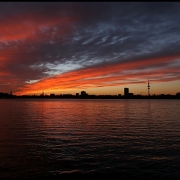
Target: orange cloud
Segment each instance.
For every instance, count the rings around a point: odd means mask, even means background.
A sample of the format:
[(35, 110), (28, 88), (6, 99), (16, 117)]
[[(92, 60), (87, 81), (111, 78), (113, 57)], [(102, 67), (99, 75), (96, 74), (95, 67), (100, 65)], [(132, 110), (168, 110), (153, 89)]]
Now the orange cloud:
[[(54, 40), (58, 40), (62, 37), (70, 32), (69, 23), (76, 21), (77, 17), (62, 17), (61, 15), (48, 17), (50, 16), (42, 16), (37, 13), (25, 13), (18, 16), (16, 14), (12, 17), (6, 17), (1, 21), (0, 32), (0, 42), (2, 46), (0, 50), (0, 75), (2, 76), (0, 79), (0, 84), (7, 84), (8, 81), (13, 87), (11, 88), (16, 88), (13, 84), (21, 85), (23, 80), (20, 78), (24, 76), (23, 71), (23, 66), (28, 70), (29, 66), (36, 62), (34, 59), (33, 63), (32, 61), (35, 57), (40, 57), (37, 46), (35, 50), (28, 49), (29, 47), (28, 43), (32, 41), (32, 44), (36, 46), (40, 42), (41, 45), (44, 41), (48, 41), (52, 40), (52, 34), (53, 28), (57, 28), (55, 33), (53, 37)], [(22, 76), (18, 71), (20, 68), (22, 72)]]
[[(178, 67), (173, 67), (157, 69), (157, 68), (145, 71), (142, 71), (148, 67), (155, 67), (160, 64), (163, 67), (162, 65), (171, 62), (176, 59), (180, 57), (178, 54), (177, 56), (165, 57), (150, 59), (139, 60), (106, 65), (98, 67), (94, 67), (73, 71), (55, 76), (50, 78), (44, 79), (36, 83), (31, 84), (27, 84), (23, 87), (21, 87), (17, 93), (20, 95), (25, 94), (29, 94), (40, 93), (43, 91), (54, 92), (59, 90), (85, 88), (103, 86), (101, 87), (112, 86), (116, 86), (130, 83), (133, 84), (140, 83), (144, 83), (143, 77), (152, 77), (153, 81), (158, 81), (156, 80), (164, 81), (168, 81), (179, 80), (180, 78), (179, 76), (171, 77), (165, 75), (176, 73), (180, 71)], [(134, 81), (130, 79), (134, 78), (139, 79), (139, 81)], [(125, 72), (129, 69), (129, 73)]]

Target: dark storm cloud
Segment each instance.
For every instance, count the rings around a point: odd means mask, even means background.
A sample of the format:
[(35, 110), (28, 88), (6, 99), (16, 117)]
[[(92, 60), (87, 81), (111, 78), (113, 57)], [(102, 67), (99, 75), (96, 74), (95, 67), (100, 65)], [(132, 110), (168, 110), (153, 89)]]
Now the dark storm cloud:
[[(92, 66), (101, 66), (105, 64), (117, 63), (127, 61), (133, 61), (137, 59), (143, 59), (147, 58), (178, 54), (180, 53), (180, 38), (179, 34), (180, 30), (180, 3), (176, 2), (101, 2), (26, 2), (0, 2), (0, 22), (3, 28), (7, 29), (11, 24), (14, 28), (18, 24), (17, 28), (8, 29), (8, 35), (6, 34), (0, 38), (0, 51), (3, 50), (13, 49), (17, 52), (17, 56), (11, 56), (4, 65), (7, 71), (20, 78), (23, 73), (23, 82), (26, 79), (39, 79), (53, 72), (52, 65), (60, 67), (54, 71), (61, 73), (71, 69), (82, 68)], [(25, 32), (23, 31), (23, 27), (26, 27)], [(0, 29), (0, 33), (5, 31)], [(14, 35), (19, 35), (17, 39)], [(18, 34), (21, 30), (23, 33)], [(29, 30), (28, 34), (25, 33)]]

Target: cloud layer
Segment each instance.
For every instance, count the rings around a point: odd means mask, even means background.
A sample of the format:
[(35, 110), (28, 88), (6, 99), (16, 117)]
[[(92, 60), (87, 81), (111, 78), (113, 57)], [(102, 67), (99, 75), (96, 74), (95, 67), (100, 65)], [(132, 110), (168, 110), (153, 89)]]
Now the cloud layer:
[(145, 2), (106, 2), (102, 3), (98, 2), (79, 3), (45, 2), (0, 2), (0, 21), (1, 25), (0, 30), (0, 85), (1, 91), (8, 91), (12, 88), (15, 93), (20, 94), (42, 92), (42, 90), (55, 91), (59, 89), (81, 89), (91, 87), (96, 87), (117, 86), (125, 84), (138, 83), (143, 83), (151, 76), (152, 81), (169, 81), (180, 80), (180, 63), (179, 59), (180, 51), (180, 10), (180, 3), (176, 2), (169, 3)]

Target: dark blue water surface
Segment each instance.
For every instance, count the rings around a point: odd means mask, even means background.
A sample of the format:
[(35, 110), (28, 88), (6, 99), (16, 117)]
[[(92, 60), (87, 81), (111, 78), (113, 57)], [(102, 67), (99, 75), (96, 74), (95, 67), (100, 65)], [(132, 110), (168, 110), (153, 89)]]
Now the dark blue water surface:
[(106, 100), (64, 99), (0, 99), (0, 178), (18, 178), (55, 177), (65, 175), (69, 175), (73, 177), (77, 175), (87, 176), (94, 175), (131, 178), (139, 177), (146, 178), (180, 178), (180, 100), (165, 100), (141, 99), (137, 100), (123, 99)]

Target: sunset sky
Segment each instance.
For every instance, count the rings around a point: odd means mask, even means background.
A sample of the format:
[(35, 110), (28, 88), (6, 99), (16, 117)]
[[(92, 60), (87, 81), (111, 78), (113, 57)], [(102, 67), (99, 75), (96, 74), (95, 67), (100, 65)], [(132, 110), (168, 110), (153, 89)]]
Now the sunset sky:
[(72, 94), (79, 93), (84, 90), (89, 94), (107, 94), (111, 95), (124, 94), (124, 88), (128, 87), (130, 92), (137, 94), (147, 95), (147, 82), (149, 77), (151, 87), (150, 94), (175, 94), (180, 91), (180, 2), (63, 2), (0, 2), (0, 92), (5, 92), (9, 93), (12, 89), (13, 94), (20, 95), (40, 94), (44, 91), (45, 94), (55, 93), (56, 94)]

